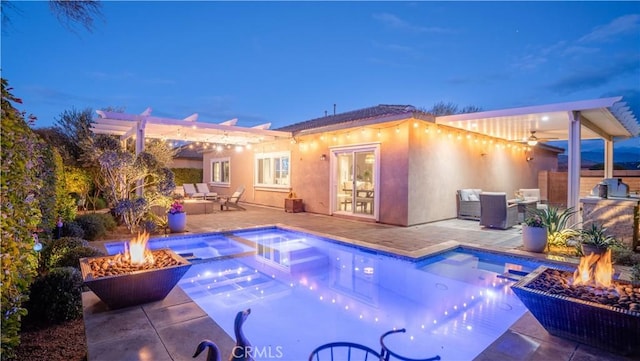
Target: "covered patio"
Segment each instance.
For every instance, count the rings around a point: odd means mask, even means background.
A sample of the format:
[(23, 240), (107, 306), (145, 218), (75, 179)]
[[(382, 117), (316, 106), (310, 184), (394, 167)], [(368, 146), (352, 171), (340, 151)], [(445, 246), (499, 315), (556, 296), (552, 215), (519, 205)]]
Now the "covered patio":
[(511, 141), (524, 143), (532, 147), (543, 141), (552, 140), (566, 140), (568, 144), (568, 182), (567, 207), (579, 208), (580, 188), (581, 140), (600, 139), (604, 140), (604, 178), (613, 178), (613, 156), (615, 142), (640, 135), (640, 124), (621, 96), (572, 102), (552, 104), (436, 117), (436, 123)]

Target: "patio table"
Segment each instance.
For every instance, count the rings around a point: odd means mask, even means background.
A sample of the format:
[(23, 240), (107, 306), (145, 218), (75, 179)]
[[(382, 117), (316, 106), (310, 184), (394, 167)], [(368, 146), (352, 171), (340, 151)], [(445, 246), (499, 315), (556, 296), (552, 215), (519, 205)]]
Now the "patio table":
[(507, 200), (507, 201), (509, 205), (516, 204), (517, 204), (518, 210), (518, 221), (519, 223), (523, 223), (527, 213), (528, 209), (536, 209), (537, 207), (537, 200), (529, 200), (509, 199), (511, 200)]

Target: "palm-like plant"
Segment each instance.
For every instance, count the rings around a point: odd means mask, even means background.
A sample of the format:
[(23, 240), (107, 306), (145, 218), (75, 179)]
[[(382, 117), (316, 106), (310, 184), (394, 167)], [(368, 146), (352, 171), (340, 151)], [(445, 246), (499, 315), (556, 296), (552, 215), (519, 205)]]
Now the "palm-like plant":
[(576, 224), (569, 224), (572, 216), (577, 213), (572, 207), (562, 210), (560, 208), (551, 206), (546, 209), (532, 209), (528, 211), (531, 217), (539, 218), (541, 222), (548, 231), (548, 244), (556, 246), (566, 246), (568, 239), (578, 236), (580, 233), (574, 228)]

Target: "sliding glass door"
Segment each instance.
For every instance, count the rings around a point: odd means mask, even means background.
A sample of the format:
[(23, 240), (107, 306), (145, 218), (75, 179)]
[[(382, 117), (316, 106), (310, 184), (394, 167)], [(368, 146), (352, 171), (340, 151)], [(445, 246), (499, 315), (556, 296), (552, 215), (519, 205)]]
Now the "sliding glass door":
[(344, 214), (361, 216), (373, 218), (377, 218), (378, 160), (378, 146), (369, 146), (371, 147), (339, 148), (332, 150), (332, 168), (333, 172), (332, 179), (332, 201), (333, 212), (339, 214)]

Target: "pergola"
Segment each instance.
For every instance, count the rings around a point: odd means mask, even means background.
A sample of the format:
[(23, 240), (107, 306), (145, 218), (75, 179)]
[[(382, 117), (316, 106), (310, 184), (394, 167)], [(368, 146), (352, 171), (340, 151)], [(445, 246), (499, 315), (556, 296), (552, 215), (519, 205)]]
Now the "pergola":
[(581, 139), (604, 139), (604, 178), (613, 178), (613, 143), (617, 141), (640, 135), (640, 126), (632, 111), (620, 97), (612, 97), (591, 100), (498, 110), (436, 117), (436, 123), (454, 127), (512, 141), (520, 141), (534, 145), (540, 140), (568, 140), (568, 187), (567, 206), (578, 210), (581, 158)]
[(91, 130), (96, 134), (118, 135), (123, 143), (134, 137), (136, 144), (136, 154), (144, 150), (145, 138), (181, 142), (199, 142), (205, 144), (248, 146), (259, 143), (284, 138), (291, 138), (291, 132), (269, 130), (270, 123), (260, 125), (252, 127), (244, 127), (236, 126), (238, 119), (236, 118), (216, 124), (197, 121), (198, 117), (197, 112), (183, 119), (174, 119), (151, 116), (151, 108), (147, 108), (142, 114), (130, 114), (97, 110), (98, 117), (92, 125)]

